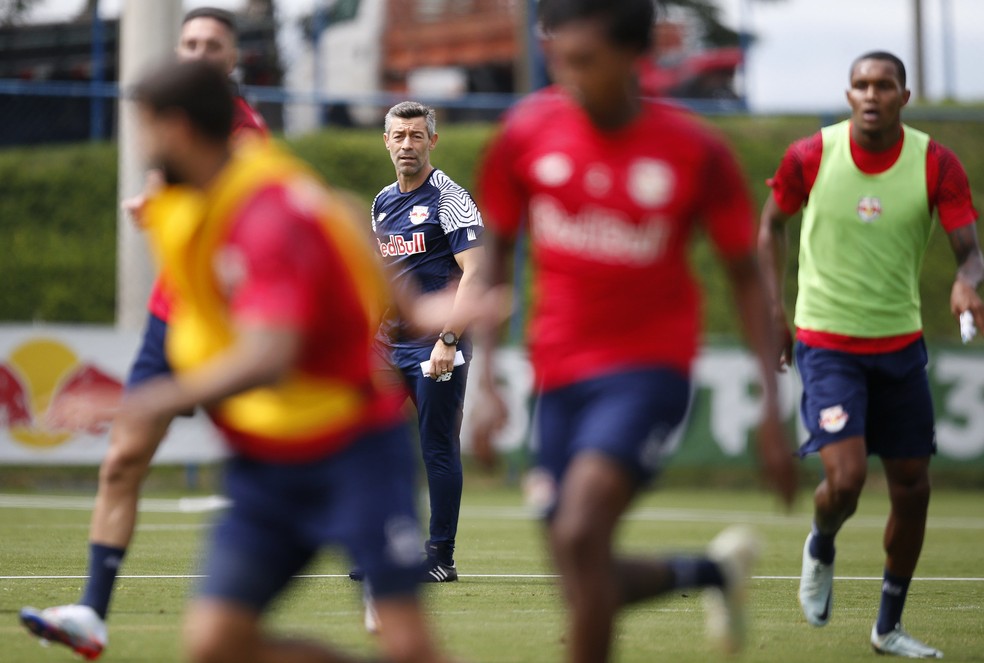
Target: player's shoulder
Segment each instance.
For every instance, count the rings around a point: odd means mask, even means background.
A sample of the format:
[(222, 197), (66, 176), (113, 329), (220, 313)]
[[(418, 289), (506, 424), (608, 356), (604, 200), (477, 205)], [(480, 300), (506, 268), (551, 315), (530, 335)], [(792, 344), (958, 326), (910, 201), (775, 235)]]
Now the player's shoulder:
[(373, 205), (391, 196), (398, 191), (398, 182), (395, 181), (390, 184), (382, 188), (376, 195), (373, 200)]
[(693, 111), (683, 106), (659, 99), (647, 99), (640, 119), (642, 134), (652, 136), (661, 141), (671, 141), (679, 147), (695, 155), (718, 155), (722, 152), (731, 152), (730, 142), (721, 130), (709, 124)]
[(822, 152), (823, 144), (823, 134), (821, 130), (814, 133), (796, 140), (787, 147), (787, 152), (799, 156), (800, 158), (818, 155)]
[[(295, 225), (302, 215), (293, 201), (290, 189), (292, 185), (285, 182), (270, 182), (258, 188), (245, 198), (232, 216), (229, 237), (232, 243), (254, 249), (262, 248), (267, 252), (283, 245), (290, 234), (286, 229)], [(278, 223), (269, 223), (270, 218), (276, 218)]]
[(927, 146), (927, 158), (934, 159), (942, 166), (947, 166), (954, 164), (962, 166), (959, 158), (954, 151), (950, 148), (930, 137)]
[(503, 119), (504, 131), (516, 134), (527, 133), (535, 133), (545, 126), (555, 123), (576, 110), (576, 105), (567, 93), (556, 86), (550, 86), (524, 97), (514, 104), (506, 113)]
[(470, 193), (463, 187), (456, 183), (441, 170), (435, 169), (429, 178), (429, 183), (439, 191), (439, 213), (446, 232), (457, 228), (482, 224), (481, 216)]
[(446, 196), (470, 196), (467, 190), (452, 179), (443, 171), (439, 169), (435, 169), (432, 173), (429, 179), (429, 183), (438, 189), (442, 198)]
[(782, 160), (788, 164), (800, 167), (807, 165), (818, 167), (823, 153), (823, 134), (821, 130), (814, 133), (796, 140), (787, 146)]

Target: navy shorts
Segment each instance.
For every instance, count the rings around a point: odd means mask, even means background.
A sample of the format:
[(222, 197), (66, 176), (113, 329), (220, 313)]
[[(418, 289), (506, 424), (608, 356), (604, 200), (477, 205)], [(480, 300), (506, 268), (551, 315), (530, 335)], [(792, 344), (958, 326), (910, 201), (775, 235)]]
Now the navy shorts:
[(126, 382), (126, 389), (129, 390), (142, 383), (152, 378), (171, 375), (172, 370), (165, 353), (165, 341), (167, 329), (167, 322), (149, 312), (140, 346)]
[(225, 465), (226, 492), (233, 505), (221, 516), (212, 533), (204, 567), (205, 577), (198, 594), (241, 604), (262, 612), (274, 597), (299, 573), (318, 551), (332, 544), (343, 547), (357, 566), (363, 568), (377, 598), (414, 595), (420, 577), (422, 544), (414, 499), (414, 460), (405, 424), (366, 434), (341, 451), (324, 459), (298, 464), (274, 464), (234, 456)]
[(538, 465), (550, 475), (556, 485), (560, 484), (571, 461), (578, 454), (587, 452), (598, 453), (617, 462), (641, 485), (649, 481), (658, 471), (665, 454), (664, 448), (672, 433), (686, 415), (690, 396), (689, 378), (676, 370), (665, 368), (651, 368), (613, 373), (543, 392), (538, 396), (534, 418), (534, 432), (538, 441)]
[(934, 454), (936, 450), (933, 409), (926, 368), (928, 358), (925, 343), (921, 339), (895, 352), (872, 354), (856, 354), (807, 346), (799, 341), (796, 346), (796, 362), (803, 384), (801, 415), (810, 437), (799, 450), (801, 456), (816, 452), (829, 443), (852, 437), (864, 437), (868, 454), (889, 458), (920, 458)]

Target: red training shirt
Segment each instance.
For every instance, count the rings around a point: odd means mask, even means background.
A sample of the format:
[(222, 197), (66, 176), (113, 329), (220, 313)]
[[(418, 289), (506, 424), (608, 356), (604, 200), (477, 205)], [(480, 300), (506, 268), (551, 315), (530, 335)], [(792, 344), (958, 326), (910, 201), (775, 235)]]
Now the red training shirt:
[(551, 88), (528, 97), (511, 111), (489, 148), (480, 171), (480, 201), (488, 226), (498, 234), (513, 238), (528, 215), (533, 259), (536, 265), (535, 300), (529, 338), (530, 353), (540, 388), (550, 389), (614, 371), (643, 366), (669, 366), (688, 374), (699, 337), (699, 292), (688, 266), (687, 250), (693, 231), (703, 227), (723, 257), (736, 257), (753, 251), (752, 203), (734, 157), (723, 141), (685, 112), (659, 103), (644, 102), (640, 115), (628, 125), (615, 131), (600, 131), (573, 99), (559, 89)]
[(370, 360), (374, 322), (366, 318), (356, 279), (360, 276), (348, 270), (342, 254), (346, 249), (327, 238), (314, 211), (283, 184), (275, 184), (260, 190), (242, 205), (230, 224), (228, 236), (216, 253), (216, 272), (220, 287), (228, 296), (231, 317), (238, 322), (296, 330), (303, 335), (301, 354), (292, 370), (356, 389), (372, 400), (358, 422), (352, 427), (290, 445), (258, 437), (247, 436), (215, 418), (215, 422), (235, 449), (250, 456), (280, 461), (301, 460), (339, 449), (363, 431), (397, 423), (405, 392), (382, 393), (372, 384)]

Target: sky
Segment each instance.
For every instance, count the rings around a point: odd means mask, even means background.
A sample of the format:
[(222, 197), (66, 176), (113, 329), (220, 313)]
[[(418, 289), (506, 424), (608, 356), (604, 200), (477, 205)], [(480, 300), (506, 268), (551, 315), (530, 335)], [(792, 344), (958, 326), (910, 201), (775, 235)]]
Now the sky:
[[(914, 89), (915, 69), (912, 0), (784, 0), (768, 2), (757, 0), (719, 0), (727, 24), (734, 27), (744, 26), (759, 37), (748, 54), (745, 79), (748, 101), (753, 110), (767, 112), (796, 111), (835, 111), (845, 107), (844, 93), (850, 64), (854, 57), (868, 50), (888, 50), (900, 56), (909, 68), (910, 87)], [(955, 99), (965, 102), (984, 101), (984, 76), (979, 74), (978, 64), (984, 61), (984, 0), (923, 0), (924, 10), (927, 95), (932, 101), (944, 98), (948, 85)], [(74, 14), (85, 4), (80, 0), (42, 0), (31, 16), (32, 20), (56, 20)], [(277, 0), (285, 23), (312, 9), (316, 0)], [(243, 5), (242, 0), (185, 1), (186, 8), (208, 4), (231, 8)], [(101, 14), (106, 17), (118, 16), (123, 0), (102, 0)], [(943, 44), (943, 8), (949, 6), (951, 35)], [(284, 42), (286, 63), (296, 57), (297, 39)], [(948, 56), (952, 59), (951, 77), (944, 76), (944, 62)]]

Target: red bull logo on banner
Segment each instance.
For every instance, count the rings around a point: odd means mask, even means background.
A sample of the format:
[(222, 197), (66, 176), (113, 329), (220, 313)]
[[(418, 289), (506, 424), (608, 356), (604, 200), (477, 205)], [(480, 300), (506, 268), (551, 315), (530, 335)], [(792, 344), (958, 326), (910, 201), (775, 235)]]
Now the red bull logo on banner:
[(71, 439), (74, 433), (52, 429), (45, 421), (48, 414), (62, 399), (75, 397), (83, 393), (98, 390), (120, 393), (123, 387), (120, 381), (90, 364), (82, 362), (72, 349), (60, 342), (52, 339), (37, 338), (21, 343), (10, 352), (4, 363), (0, 363), (0, 428), (8, 429), (10, 437), (21, 444), (31, 447), (55, 447)]

